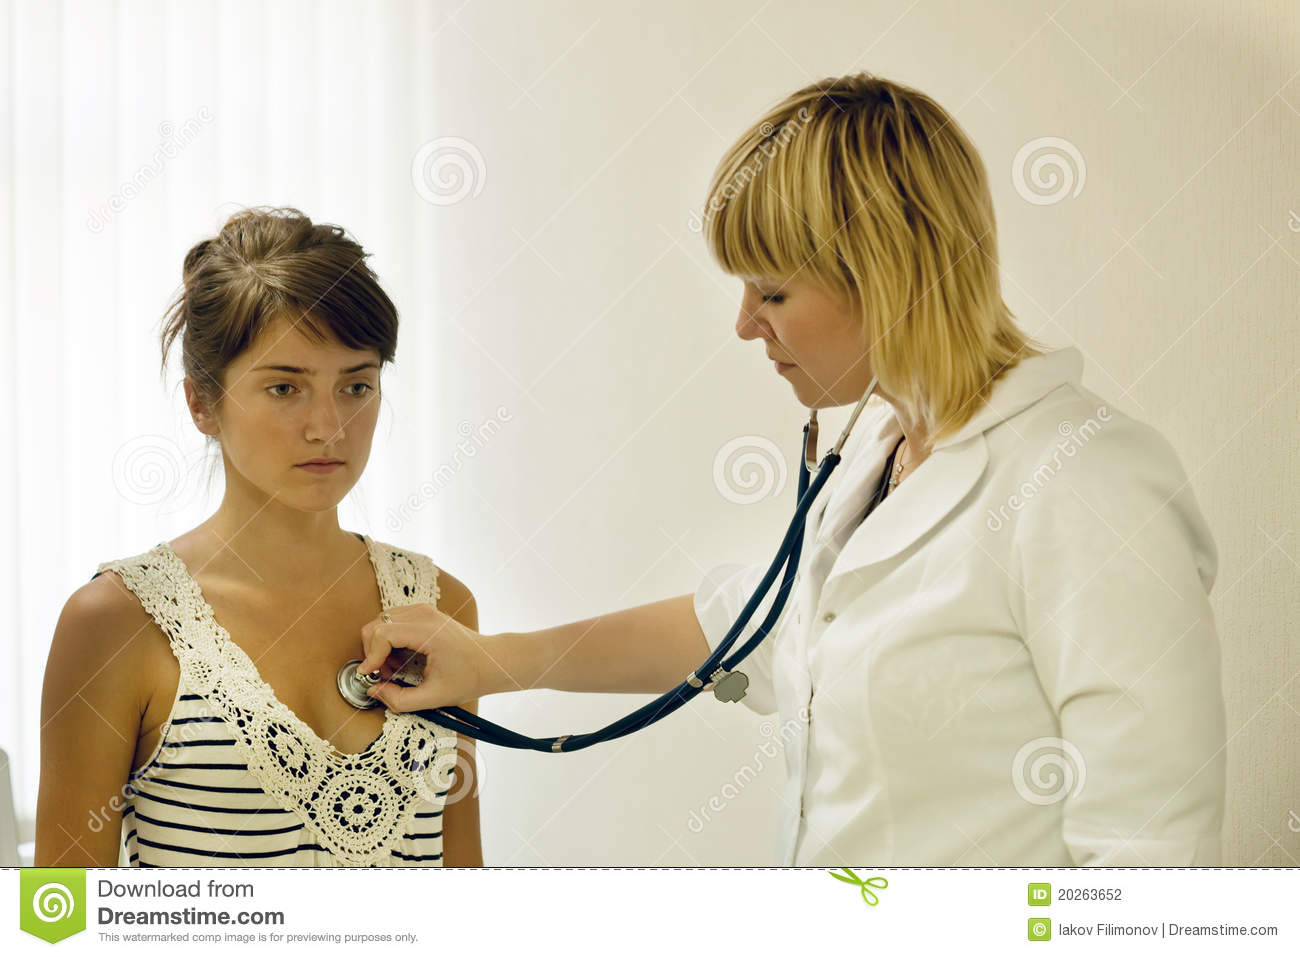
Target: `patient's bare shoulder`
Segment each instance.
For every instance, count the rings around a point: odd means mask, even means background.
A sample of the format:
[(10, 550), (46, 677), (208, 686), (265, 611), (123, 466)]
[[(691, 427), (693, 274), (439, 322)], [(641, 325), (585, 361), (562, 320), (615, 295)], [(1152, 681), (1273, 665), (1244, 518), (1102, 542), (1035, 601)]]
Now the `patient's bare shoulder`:
[(139, 665), (149, 654), (157, 633), (156, 625), (134, 594), (114, 571), (106, 570), (75, 590), (66, 601), (57, 625), (51, 647), (51, 663), (80, 674), (87, 681), (107, 680), (112, 682), (116, 696), (127, 690), (142, 691)]
[(478, 617), (475, 599), (469, 588), (461, 581), (447, 571), (439, 569), (437, 581), (439, 590), (437, 605), (439, 610), (474, 630), (478, 630)]

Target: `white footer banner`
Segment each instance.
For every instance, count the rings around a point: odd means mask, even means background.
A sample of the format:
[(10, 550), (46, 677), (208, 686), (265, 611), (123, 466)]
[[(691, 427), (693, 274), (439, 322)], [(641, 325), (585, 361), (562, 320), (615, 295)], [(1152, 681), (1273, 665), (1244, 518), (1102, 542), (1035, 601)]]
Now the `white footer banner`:
[(579, 868), (203, 869), (15, 868), (2, 871), (13, 906), (5, 953), (45, 953), (52, 943), (63, 953), (180, 953), (239, 947), (243, 953), (381, 945), (387, 953), (454, 953), (466, 947), (563, 948), (565, 953), (659, 954), (717, 947), (725, 953), (787, 953), (807, 957), (818, 950), (894, 945), (911, 954), (958, 946), (962, 953), (995, 954), (1043, 945), (1085, 953), (1300, 953), (1300, 869), (861, 868)]

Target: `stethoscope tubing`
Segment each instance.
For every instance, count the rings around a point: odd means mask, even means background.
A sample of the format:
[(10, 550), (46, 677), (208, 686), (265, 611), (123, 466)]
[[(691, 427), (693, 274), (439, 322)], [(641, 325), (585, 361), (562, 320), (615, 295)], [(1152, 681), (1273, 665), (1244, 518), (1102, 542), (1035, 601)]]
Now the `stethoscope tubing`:
[[(801, 554), (806, 518), (816, 498), (841, 459), (837, 453), (829, 452), (819, 467), (816, 480), (809, 484), (810, 474), (801, 454), (797, 508), (776, 556), (748, 602), (725, 637), (694, 674), (710, 676), (720, 666), (730, 673), (766, 638), (783, 611), (793, 586)], [(674, 688), (606, 727), (592, 733), (536, 738), (522, 735), (457, 706), (418, 710), (411, 712), (422, 719), (477, 740), (505, 747), (555, 753), (579, 750), (633, 733), (675, 712), (706, 689), (684, 680)], [(783, 568), (782, 580), (769, 613), (754, 634), (735, 654), (723, 661), (742, 631), (747, 626)], [(804, 435), (806, 449), (808, 428), (805, 424)]]
[[(807, 515), (841, 459), (840, 451), (861, 410), (877, 384), (874, 378), (851, 416), (839, 440), (818, 465), (816, 478), (811, 480), (809, 468), (810, 436), (815, 443), (816, 413), (805, 426), (797, 489), (797, 508), (773, 560), (749, 601), (719, 644), (701, 666), (679, 685), (611, 724), (594, 732), (537, 738), (520, 734), (455, 705), (409, 712), (426, 721), (474, 739), (507, 748), (555, 753), (576, 751), (631, 734), (669, 716), (707, 688), (704, 682), (719, 671), (732, 672), (766, 637), (778, 621), (792, 591), (801, 556)], [(784, 568), (782, 579), (769, 613), (753, 635), (728, 659), (727, 655)]]

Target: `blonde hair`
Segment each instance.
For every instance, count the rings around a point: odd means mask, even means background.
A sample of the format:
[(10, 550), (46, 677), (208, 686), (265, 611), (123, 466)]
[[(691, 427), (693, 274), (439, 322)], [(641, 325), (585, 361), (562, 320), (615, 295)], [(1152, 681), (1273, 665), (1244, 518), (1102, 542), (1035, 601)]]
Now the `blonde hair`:
[(977, 411), (998, 377), (1022, 358), (1044, 351), (1020, 330), (1000, 294), (995, 219), (986, 173), (977, 151), (951, 117), (927, 95), (865, 72), (810, 84), (783, 100), (746, 131), (723, 157), (711, 182), (702, 226), (711, 251), (724, 270), (732, 275), (788, 277), (803, 272), (823, 288), (861, 305), (862, 341), (882, 389), (924, 423), (929, 442), (956, 432)]

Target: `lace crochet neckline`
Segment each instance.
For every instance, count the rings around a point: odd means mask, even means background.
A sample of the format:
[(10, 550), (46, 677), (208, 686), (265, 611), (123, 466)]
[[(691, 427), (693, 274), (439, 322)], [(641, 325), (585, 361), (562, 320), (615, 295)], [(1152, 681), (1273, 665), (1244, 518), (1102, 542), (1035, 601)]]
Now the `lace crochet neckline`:
[[(379, 735), (362, 752), (344, 752), (322, 737), (280, 700), (250, 657), (219, 622), (188, 567), (167, 541), (135, 559), (101, 565), (120, 574), (165, 633), (180, 664), (182, 685), (204, 698), (225, 722), (249, 772), (265, 792), (294, 812), (340, 862), (354, 866), (386, 862), (392, 849), (410, 829), (420, 800), (440, 807), (450, 787), (457, 754), (455, 733), (424, 721), (413, 714), (388, 711)], [(436, 568), (423, 556), (391, 550), (362, 535), (385, 609), (410, 602), (437, 601)], [(399, 558), (408, 564), (400, 577), (396, 570)]]
[[(191, 586), (193, 595), (205, 622), (211, 627), (217, 652), (228, 658), (237, 670), (248, 673), (261, 688), (273, 709), (286, 715), (294, 731), (334, 764), (343, 764), (361, 758), (385, 739), (399, 713), (387, 710), (379, 735), (360, 752), (345, 752), (318, 734), (296, 712), (281, 701), (270, 684), (266, 682), (256, 664), (242, 647), (233, 641), (229, 633), (216, 617), (201, 588), (186, 563), (165, 540), (158, 547), (176, 566), (180, 578)], [(363, 536), (368, 559), (383, 593), (384, 577), (380, 571), (371, 538)], [(390, 605), (387, 594), (381, 594), (381, 604), (385, 611)]]

